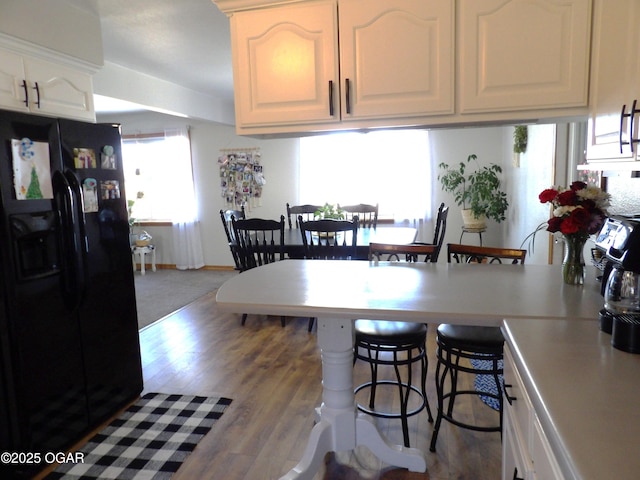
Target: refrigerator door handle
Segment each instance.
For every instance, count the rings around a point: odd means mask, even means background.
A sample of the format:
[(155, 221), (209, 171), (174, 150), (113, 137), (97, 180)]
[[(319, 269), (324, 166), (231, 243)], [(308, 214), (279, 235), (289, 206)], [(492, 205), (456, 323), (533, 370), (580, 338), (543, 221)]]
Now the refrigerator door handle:
[(78, 308), (82, 299), (81, 279), (82, 264), (81, 251), (77, 228), (77, 210), (73, 193), (68, 181), (64, 174), (59, 171), (55, 171), (52, 176), (52, 181), (54, 193), (54, 201), (58, 216), (58, 233), (61, 264), (61, 285), (64, 302), (68, 310), (74, 310)]
[(78, 288), (82, 299), (86, 292), (86, 280), (88, 277), (88, 263), (87, 259), (89, 250), (88, 239), (86, 232), (86, 222), (84, 208), (84, 200), (83, 191), (78, 177), (71, 169), (66, 169), (64, 175), (67, 180), (74, 198), (75, 210), (75, 217), (76, 221), (74, 225), (74, 231), (77, 236), (78, 254), (78, 259), (79, 263), (77, 267)]

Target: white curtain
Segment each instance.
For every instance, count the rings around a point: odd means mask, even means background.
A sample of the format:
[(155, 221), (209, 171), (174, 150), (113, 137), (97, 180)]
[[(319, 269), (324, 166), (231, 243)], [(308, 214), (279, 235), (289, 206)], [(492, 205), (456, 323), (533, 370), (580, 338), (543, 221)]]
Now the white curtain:
[(167, 193), (171, 195), (173, 207), (171, 214), (173, 235), (173, 254), (177, 268), (181, 270), (200, 268), (204, 266), (204, 256), (194, 188), (190, 143), (188, 129), (165, 130), (165, 146), (169, 155), (173, 160), (174, 187), (173, 191)]

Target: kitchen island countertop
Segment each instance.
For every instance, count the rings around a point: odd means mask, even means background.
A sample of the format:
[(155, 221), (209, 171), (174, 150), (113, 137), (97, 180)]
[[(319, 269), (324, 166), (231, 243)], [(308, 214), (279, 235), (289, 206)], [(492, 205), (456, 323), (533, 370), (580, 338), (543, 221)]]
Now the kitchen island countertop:
[(558, 463), (566, 479), (636, 479), (640, 470), (640, 368), (640, 356), (621, 351), (611, 345), (611, 335), (600, 331), (598, 321), (553, 320), (535, 321), (507, 320), (502, 324), (505, 337), (532, 403)]

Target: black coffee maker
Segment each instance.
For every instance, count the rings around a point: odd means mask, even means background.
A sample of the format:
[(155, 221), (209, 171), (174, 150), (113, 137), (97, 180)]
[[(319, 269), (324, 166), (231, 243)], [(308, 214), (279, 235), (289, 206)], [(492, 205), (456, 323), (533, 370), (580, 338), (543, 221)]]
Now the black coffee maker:
[(632, 353), (640, 353), (640, 221), (636, 218), (628, 216), (614, 216), (607, 219), (596, 239), (596, 249), (602, 253), (605, 259), (603, 269), (601, 294), (605, 297), (604, 307), (600, 312), (600, 329), (612, 335), (612, 345), (617, 348)]

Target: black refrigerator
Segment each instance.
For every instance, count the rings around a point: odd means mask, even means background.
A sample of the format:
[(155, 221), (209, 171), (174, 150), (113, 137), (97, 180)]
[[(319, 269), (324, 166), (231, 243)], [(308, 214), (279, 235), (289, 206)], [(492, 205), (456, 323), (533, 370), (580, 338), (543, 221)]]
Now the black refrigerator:
[[(92, 124), (4, 111), (0, 111), (0, 415), (0, 452), (54, 452), (63, 451), (139, 395), (143, 386), (129, 230), (122, 164), (120, 127), (116, 125)], [(48, 465), (20, 462), (0, 465), (1, 478), (29, 476)]]

